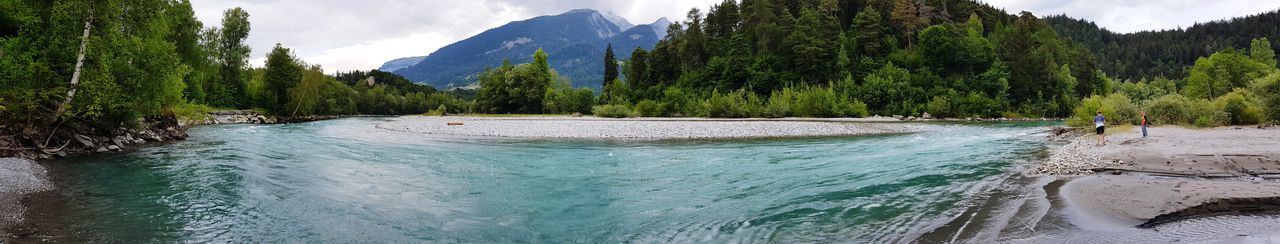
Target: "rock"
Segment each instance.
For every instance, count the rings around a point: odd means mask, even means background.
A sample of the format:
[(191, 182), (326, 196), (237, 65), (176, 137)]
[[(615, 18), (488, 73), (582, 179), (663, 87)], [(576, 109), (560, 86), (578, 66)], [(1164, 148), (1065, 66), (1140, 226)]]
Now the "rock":
[(121, 147), (114, 145), (109, 145), (106, 147), (108, 150), (117, 151), (121, 150)]
[(68, 154), (67, 153), (63, 151), (58, 151), (60, 152), (56, 152), (55, 155), (60, 158), (64, 158), (68, 156)]
[(582, 117), (583, 115), (583, 114), (579, 112), (576, 112), (571, 115), (573, 117)]
[(903, 116), (899, 115), (893, 115), (892, 118), (900, 120), (904, 118)]
[(905, 119), (909, 121), (914, 121), (918, 119), (914, 116), (910, 116)]
[(117, 136), (111, 140), (114, 144), (114, 146), (119, 147), (124, 147), (124, 143), (125, 141), (123, 136)]
[(137, 139), (133, 140), (133, 143), (136, 144), (144, 144), (145, 142), (145, 140), (141, 139)]
[(109, 152), (109, 149), (101, 147), (100, 147), (96, 149), (95, 152), (100, 153), (104, 153)]
[(77, 134), (73, 136), (77, 141), (87, 148), (95, 148), (96, 146), (89, 137), (83, 135)]
[(922, 114), (921, 118), (924, 119), (933, 119), (933, 116), (929, 113), (926, 112)]

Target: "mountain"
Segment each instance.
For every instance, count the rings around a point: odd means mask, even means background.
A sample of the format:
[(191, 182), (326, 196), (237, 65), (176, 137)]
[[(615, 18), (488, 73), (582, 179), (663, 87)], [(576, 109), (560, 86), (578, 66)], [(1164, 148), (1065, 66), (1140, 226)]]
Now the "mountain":
[(1045, 18), (1045, 22), (1065, 38), (1082, 44), (1090, 49), (1099, 59), (1101, 67), (1106, 74), (1124, 79), (1152, 79), (1158, 77), (1180, 79), (1187, 76), (1186, 68), (1194, 64), (1197, 59), (1227, 49), (1248, 50), (1253, 39), (1269, 36), (1273, 48), (1280, 48), (1280, 33), (1280, 10), (1255, 15), (1197, 24), (1185, 29), (1178, 29), (1129, 33), (1116, 33), (1098, 26), (1092, 22), (1060, 15)]
[(608, 12), (604, 14), (604, 15), (609, 21), (616, 25), (619, 29), (624, 30), (630, 29), (634, 27), (634, 25), (624, 18), (615, 14), (612, 12)]
[[(441, 88), (466, 86), (476, 81), (476, 76), (487, 68), (499, 66), (505, 58), (516, 64), (531, 62), (531, 56), (539, 47), (549, 54), (551, 66), (562, 76), (569, 78), (575, 87), (587, 87), (598, 89), (602, 81), (604, 48), (612, 42), (619, 60), (625, 60), (636, 47), (652, 49), (661, 37), (652, 25), (643, 25), (622, 29), (618, 24), (631, 25), (624, 18), (606, 16), (595, 10), (579, 9), (556, 15), (538, 17), (526, 20), (512, 22), (446, 46), (432, 53), (413, 65), (391, 71), (413, 81)], [(384, 67), (398, 67), (397, 61), (410, 61), (407, 59), (398, 59), (387, 63)]]
[(658, 35), (657, 39), (664, 39), (668, 33), (668, 29), (671, 23), (668, 19), (664, 17), (654, 22), (649, 25), (652, 29)]
[(418, 63), (426, 57), (424, 56), (419, 56), (415, 57), (410, 57), (400, 58), (389, 61), (385, 63), (377, 69), (386, 72), (392, 72), (403, 69)]

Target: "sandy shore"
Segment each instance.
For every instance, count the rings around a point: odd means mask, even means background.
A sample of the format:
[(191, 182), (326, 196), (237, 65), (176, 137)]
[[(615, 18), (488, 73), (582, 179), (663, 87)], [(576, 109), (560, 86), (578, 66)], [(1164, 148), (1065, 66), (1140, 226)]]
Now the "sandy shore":
[[(890, 123), (885, 119), (737, 119), (663, 118), (613, 119), (586, 117), (551, 116), (543, 117), (444, 117), (406, 116), (396, 118), (389, 122), (378, 123), (377, 127), (381, 129), (437, 136), (453, 137), (505, 138), (518, 139), (571, 139), (594, 140), (648, 140), (774, 138), (845, 136), (922, 132), (928, 125), (901, 123)], [(447, 125), (450, 123), (462, 123), (462, 125)]]
[(35, 162), (29, 160), (16, 158), (0, 158), (0, 242), (12, 236), (4, 231), (21, 223), (26, 210), (20, 202), (25, 195), (51, 189), (52, 185), (48, 181), (45, 168)]
[[(1280, 160), (1280, 128), (1259, 129), (1252, 127), (1236, 127), (1199, 130), (1174, 127), (1149, 128), (1150, 137), (1142, 138), (1137, 127), (1110, 134), (1106, 145), (1097, 145), (1092, 134), (1069, 138), (1066, 144), (1051, 151), (1048, 160), (1027, 172), (1029, 176), (1061, 177), (1065, 182), (1058, 193), (1065, 205), (1064, 210), (1076, 226), (1085, 229), (1106, 229), (1108, 233), (1160, 233), (1140, 229), (1157, 228), (1167, 224), (1209, 217), (1236, 216), (1261, 213), (1272, 214), (1280, 209)], [(1262, 231), (1273, 233), (1280, 230), (1280, 225)], [(1199, 220), (1186, 225), (1201, 224)], [(1218, 225), (1211, 221), (1207, 225)]]

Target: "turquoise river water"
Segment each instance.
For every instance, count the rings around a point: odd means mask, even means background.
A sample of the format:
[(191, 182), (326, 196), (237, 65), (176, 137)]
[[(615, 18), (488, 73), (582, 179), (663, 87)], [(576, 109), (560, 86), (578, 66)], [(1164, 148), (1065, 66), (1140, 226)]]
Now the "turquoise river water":
[(58, 161), (49, 164), (59, 181), (67, 212), (57, 216), (67, 240), (100, 242), (377, 243), (455, 242), (468, 243), (571, 243), (878, 242), (909, 241), (962, 208), (1044, 149), (1043, 124), (938, 125), (927, 132), (895, 135), (812, 139), (652, 142), (518, 141), (482, 139), (433, 139), (428, 136), (380, 130), (373, 126), (386, 118), (355, 118), (302, 124), (205, 126), (190, 130), (191, 140), (109, 157)]

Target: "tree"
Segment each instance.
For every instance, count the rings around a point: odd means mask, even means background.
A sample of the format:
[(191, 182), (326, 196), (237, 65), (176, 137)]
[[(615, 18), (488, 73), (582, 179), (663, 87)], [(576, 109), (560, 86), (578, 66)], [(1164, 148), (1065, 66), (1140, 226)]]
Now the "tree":
[(917, 30), (927, 25), (930, 21), (929, 16), (921, 13), (927, 13), (931, 10), (920, 0), (896, 0), (893, 11), (890, 18), (900, 27), (907, 42), (907, 48), (912, 50), (915, 36)]
[(643, 87), (650, 84), (651, 82), (647, 80), (648, 66), (648, 52), (641, 48), (638, 48), (633, 51), (629, 61), (625, 63), (627, 66), (626, 70), (627, 72), (626, 76), (629, 84), (636, 88)]
[(279, 44), (277, 44), (267, 56), (267, 61), (263, 81), (264, 88), (261, 94), (262, 100), (259, 106), (276, 115), (283, 115), (290, 114), (289, 110), (285, 105), (290, 103), (289, 89), (293, 88), (302, 80), (303, 74), (302, 64), (295, 58), (290, 49), (286, 48)]
[(838, 37), (838, 26), (835, 17), (810, 8), (801, 9), (801, 16), (794, 25), (791, 33), (784, 41), (784, 45), (790, 48), (789, 57), (794, 76), (799, 78), (802, 82), (818, 83), (833, 80), (844, 75), (839, 62), (842, 46), (838, 40), (831, 39)]
[(617, 60), (614, 55), (612, 45), (611, 43), (607, 45), (604, 61), (605, 70), (603, 83), (601, 87), (601, 103), (608, 101), (614, 92), (610, 90), (611, 84), (617, 80), (619, 75)]
[(606, 87), (613, 82), (618, 79), (619, 75), (617, 60), (616, 59), (613, 50), (611, 42), (607, 47), (604, 58), (604, 78), (603, 82), (602, 87)]
[(1251, 42), (1250, 56), (1253, 60), (1273, 68), (1277, 68), (1277, 62), (1276, 55), (1268, 39), (1267, 37), (1256, 39)]
[(1275, 71), (1274, 67), (1259, 62), (1237, 51), (1229, 49), (1212, 55), (1206, 58), (1199, 58), (1191, 69), (1184, 92), (1188, 97), (1212, 100), (1231, 91), (1236, 88), (1248, 86), (1248, 83)]
[(224, 11), (219, 36), (219, 45), (221, 69), (220, 74), (222, 79), (218, 85), (222, 92), (212, 99), (215, 105), (222, 106), (243, 107), (247, 104), (246, 99), (245, 84), (247, 77), (244, 70), (247, 65), (247, 60), (251, 49), (244, 43), (250, 32), (249, 13), (238, 7)]

